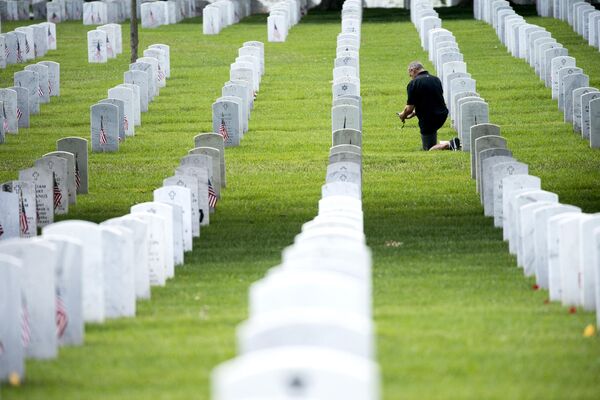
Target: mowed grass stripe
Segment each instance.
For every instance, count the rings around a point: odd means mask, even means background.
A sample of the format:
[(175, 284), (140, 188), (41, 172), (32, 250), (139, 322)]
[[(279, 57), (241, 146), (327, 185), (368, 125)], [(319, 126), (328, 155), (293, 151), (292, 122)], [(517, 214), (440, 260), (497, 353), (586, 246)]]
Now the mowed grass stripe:
[[(499, 230), (493, 228), (489, 218), (485, 218), (469, 174), (469, 154), (448, 152), (426, 153), (418, 151), (420, 144), (416, 122), (409, 122), (402, 132), (393, 113), (403, 108), (408, 77), (405, 68), (411, 60), (420, 59), (432, 71), (415, 29), (404, 11), (366, 10), (362, 33), (361, 64), (364, 116), (364, 185), (365, 229), (375, 260), (375, 313), (378, 326), (379, 359), (383, 370), (385, 398), (516, 398), (563, 397), (588, 398), (597, 396), (599, 391), (594, 382), (598, 372), (599, 343), (581, 338), (583, 327), (596, 319), (592, 313), (569, 314), (558, 304), (544, 304), (547, 293), (531, 291), (532, 279), (525, 279), (510, 255)], [(542, 176), (546, 188), (550, 173), (555, 178), (549, 191), (561, 187), (561, 195), (580, 193), (575, 203), (593, 211), (599, 209), (597, 198), (585, 194), (597, 189), (597, 172), (588, 167), (593, 158), (591, 151), (567, 136), (568, 132), (548, 103), (545, 117), (531, 98), (549, 101), (543, 88), (538, 88), (529, 67), (500, 51), (494, 32), (484, 24), (472, 20), (470, 9), (441, 10), (443, 26), (454, 33), (481, 94), (489, 102), (491, 121), (500, 124), (516, 156), (530, 164), (534, 154), (532, 173), (539, 173), (544, 162), (555, 161), (553, 168)], [(547, 136), (560, 126), (567, 142), (578, 147), (569, 150), (565, 141)], [(439, 136), (447, 140), (456, 134), (447, 124)], [(521, 130), (520, 137), (511, 132)]]
[[(209, 398), (209, 373), (215, 365), (235, 355), (235, 326), (246, 317), (248, 286), (279, 262), (281, 251), (300, 230), (301, 224), (315, 215), (326, 166), (330, 137), (330, 93), (328, 89), (338, 26), (331, 24), (316, 30), (314, 24), (296, 26), (285, 44), (266, 44), (266, 72), (250, 125), (250, 131), (239, 148), (227, 149), (228, 186), (209, 227), (203, 230), (201, 239), (195, 241), (195, 252), (186, 255), (186, 263), (165, 288), (154, 289), (152, 301), (138, 303), (138, 315), (135, 319), (115, 321), (87, 327), (86, 345), (81, 348), (62, 349), (58, 359), (49, 362), (29, 361), (27, 365), (27, 384), (18, 389), (2, 389), (7, 398), (167, 398), (172, 399)], [(242, 43), (248, 40), (266, 41), (266, 16), (260, 14), (229, 28), (217, 36), (203, 36), (197, 20), (149, 31), (142, 30), (140, 48), (159, 41), (171, 45), (173, 76), (143, 118), (143, 124), (117, 154), (92, 154), (90, 163), (92, 186), (90, 196), (80, 196), (79, 203), (67, 217), (98, 221), (126, 213), (132, 203), (151, 200), (152, 192), (175, 167), (180, 157), (193, 147), (193, 135), (212, 130), (211, 104), (220, 94), (223, 83), (229, 79), (229, 64), (233, 62)], [(53, 149), (55, 139), (69, 135), (88, 137), (89, 105), (103, 97), (110, 86), (119, 83), (128, 63), (125, 55), (102, 66), (85, 64), (85, 51), (78, 51), (89, 28), (75, 22), (58, 25), (61, 50), (46, 57), (61, 62), (63, 95), (43, 108), (44, 115), (54, 114), (60, 124), (54, 132), (42, 117), (34, 117), (32, 128), (23, 132), (1, 148), (2, 179), (13, 179), (18, 169), (29, 166), (35, 158)], [(0, 83), (8, 85), (8, 76), (23, 66), (7, 70)], [(89, 70), (97, 83), (80, 82)], [(123, 26), (124, 38), (128, 37), (127, 27)]]

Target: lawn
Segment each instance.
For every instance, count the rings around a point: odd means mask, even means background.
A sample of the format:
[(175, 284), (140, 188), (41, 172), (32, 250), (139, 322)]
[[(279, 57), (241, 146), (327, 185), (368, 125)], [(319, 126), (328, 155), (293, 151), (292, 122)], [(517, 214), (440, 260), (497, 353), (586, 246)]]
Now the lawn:
[[(402, 109), (407, 81), (406, 67), (413, 59), (428, 59), (405, 10), (365, 9), (361, 51), (361, 85), (363, 100), (363, 200), (366, 236), (374, 258), (374, 313), (385, 400), (445, 398), (600, 398), (600, 340), (581, 336), (585, 326), (595, 322), (595, 314), (579, 310), (573, 315), (558, 304), (546, 304), (547, 292), (532, 290), (533, 280), (525, 279), (490, 218), (485, 218), (469, 173), (469, 153), (419, 152), (420, 140), (414, 120), (402, 130), (394, 113)], [(247, 287), (280, 261), (281, 249), (292, 243), (302, 224), (316, 215), (331, 139), (330, 117), (332, 68), (340, 25), (339, 13), (310, 12), (290, 33), (286, 43), (265, 43), (265, 73), (248, 132), (240, 147), (226, 149), (228, 186), (213, 218), (166, 288), (153, 288), (151, 301), (138, 302), (138, 317), (87, 326), (85, 346), (62, 349), (56, 361), (27, 361), (27, 379), (20, 388), (1, 388), (1, 399), (209, 399), (211, 369), (236, 355), (235, 326), (247, 317)], [(171, 45), (171, 79), (142, 117), (143, 123), (115, 154), (90, 154), (90, 194), (79, 198), (67, 217), (98, 221), (127, 213), (133, 203), (147, 201), (193, 145), (193, 135), (211, 130), (211, 106), (229, 75), (229, 68), (244, 40), (266, 40), (266, 15), (255, 15), (215, 36), (203, 36), (199, 19), (151, 30), (141, 30), (141, 49), (154, 42)], [(516, 158), (529, 164), (531, 174), (541, 176), (543, 188), (557, 193), (562, 201), (582, 207), (585, 212), (600, 212), (600, 154), (574, 135), (545, 88), (527, 63), (508, 54), (489, 25), (472, 19), (471, 9), (442, 10), (443, 26), (454, 33), (482, 97), (490, 104), (490, 121), (500, 125)], [(32, 126), (0, 145), (0, 181), (16, 179), (17, 170), (31, 166), (36, 158), (55, 149), (55, 140), (67, 136), (89, 137), (89, 107), (121, 81), (130, 59), (125, 53), (103, 65), (86, 64), (85, 26), (75, 21), (57, 25), (59, 49), (48, 53), (46, 59), (61, 62), (61, 97), (42, 107), (42, 115), (32, 116)], [(600, 85), (600, 54), (562, 22), (532, 17), (532, 8), (520, 8), (529, 21), (546, 26), (573, 54), (594, 85)], [(23, 66), (0, 70), (0, 87), (12, 86), (12, 74)], [(455, 133), (446, 125), (439, 138), (450, 139)], [(128, 47), (128, 26), (123, 26), (124, 48)], [(3, 22), (4, 32), (16, 27), (17, 23)]]

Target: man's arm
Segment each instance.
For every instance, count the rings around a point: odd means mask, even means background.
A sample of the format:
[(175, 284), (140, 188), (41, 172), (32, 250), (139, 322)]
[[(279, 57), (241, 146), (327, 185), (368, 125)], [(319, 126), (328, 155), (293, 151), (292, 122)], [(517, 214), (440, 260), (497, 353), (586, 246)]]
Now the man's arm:
[(415, 106), (413, 105), (409, 105), (407, 104), (402, 112), (397, 114), (401, 121), (404, 123), (405, 119), (409, 119), (415, 116)]

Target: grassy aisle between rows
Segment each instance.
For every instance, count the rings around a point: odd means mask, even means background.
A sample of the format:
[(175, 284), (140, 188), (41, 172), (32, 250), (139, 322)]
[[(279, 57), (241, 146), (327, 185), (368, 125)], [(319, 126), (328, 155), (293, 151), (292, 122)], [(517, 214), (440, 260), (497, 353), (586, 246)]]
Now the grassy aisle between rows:
[[(363, 196), (366, 234), (374, 256), (374, 309), (378, 332), (378, 360), (382, 368), (385, 399), (416, 398), (598, 397), (600, 391), (595, 381), (600, 371), (598, 340), (581, 338), (582, 327), (594, 321), (592, 313), (569, 314), (557, 304), (544, 305), (545, 293), (532, 291), (489, 219), (484, 218), (468, 170), (468, 154), (447, 152), (432, 154), (418, 151), (420, 141), (413, 121), (402, 132), (393, 113), (402, 107), (407, 79), (405, 68), (411, 59), (426, 59), (406, 12), (395, 10), (365, 10), (361, 52), (364, 137)], [(87, 327), (84, 347), (61, 349), (58, 360), (27, 362), (27, 383), (20, 388), (2, 389), (3, 399), (209, 399), (209, 373), (215, 365), (235, 355), (235, 325), (247, 316), (247, 287), (280, 261), (281, 250), (292, 242), (302, 223), (315, 216), (330, 143), (331, 72), (340, 22), (339, 13), (310, 13), (282, 44), (266, 44), (266, 72), (248, 133), (239, 148), (227, 150), (228, 187), (211, 223), (166, 288), (154, 288), (152, 301), (138, 303), (138, 317)], [(266, 16), (253, 16), (213, 37), (203, 36), (197, 20), (142, 32), (142, 48), (158, 41), (171, 45), (172, 79), (143, 117), (143, 124), (117, 154), (91, 155), (91, 194), (81, 197), (68, 217), (99, 221), (126, 213), (132, 203), (151, 200), (152, 192), (173, 169), (192, 144), (193, 135), (210, 129), (210, 104), (218, 97), (238, 48), (245, 40), (266, 40)], [(447, 15), (457, 21), (444, 23), (457, 37), (482, 96), (490, 102), (492, 121), (501, 124), (517, 156), (566, 200), (598, 212), (598, 170), (593, 151), (554, 136), (570, 137), (547, 95), (524, 64), (497, 49), (496, 57), (478, 60), (482, 52), (498, 45), (490, 27), (471, 21), (468, 11)], [(84, 37), (88, 28), (76, 23), (59, 24), (59, 50), (45, 57), (62, 63), (62, 96), (42, 108), (43, 117), (33, 116), (32, 127), (0, 147), (0, 180), (13, 179), (17, 170), (29, 166), (35, 158), (54, 149), (54, 140), (69, 135), (89, 137), (89, 105), (105, 96), (107, 88), (120, 82), (129, 62), (125, 54), (105, 65), (86, 65)], [(538, 106), (529, 102), (510, 113), (515, 104), (502, 98), (525, 98), (525, 94), (538, 97), (548, 110), (535, 124)], [(520, 73), (512, 86), (499, 72), (514, 69)], [(7, 86), (15, 67), (0, 72), (0, 86)], [(440, 136), (450, 139), (452, 132), (446, 126)]]
[[(400, 23), (390, 20), (390, 14), (405, 14), (400, 11), (367, 11), (362, 35), (361, 68), (364, 103), (364, 198), (366, 233), (375, 255), (375, 310), (379, 333), (379, 355), (384, 375), (386, 399), (413, 398), (598, 398), (597, 377), (600, 371), (600, 347), (597, 340), (582, 339), (582, 328), (596, 319), (592, 313), (570, 314), (557, 304), (543, 304), (548, 293), (532, 291), (532, 279), (525, 279), (502, 241), (501, 231), (493, 228), (489, 218), (484, 218), (474, 183), (469, 177), (468, 153), (424, 153), (417, 151), (420, 143), (415, 123), (401, 131), (392, 113), (402, 108), (407, 80), (406, 65), (415, 58), (427, 61), (427, 55), (422, 51), (415, 28), (403, 17)], [(492, 29), (483, 23), (473, 21), (469, 9), (440, 10), (444, 27), (454, 32), (481, 95), (489, 102), (491, 121), (501, 125), (516, 156), (530, 165), (531, 173), (541, 176), (545, 188), (557, 191), (564, 201), (582, 206), (586, 212), (600, 211), (598, 153), (591, 150), (568, 130), (547, 92), (527, 65), (510, 57), (500, 46)], [(444, 140), (455, 134), (447, 127), (440, 133)]]

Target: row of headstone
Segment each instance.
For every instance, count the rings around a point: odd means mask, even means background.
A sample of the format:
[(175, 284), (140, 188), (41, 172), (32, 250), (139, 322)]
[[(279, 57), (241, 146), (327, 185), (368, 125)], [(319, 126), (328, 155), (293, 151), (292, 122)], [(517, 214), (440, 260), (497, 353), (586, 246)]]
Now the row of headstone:
[(106, 63), (108, 59), (115, 58), (123, 52), (122, 39), (122, 30), (120, 24), (112, 23), (110, 24), (102, 25), (93, 30), (87, 32), (88, 54), (88, 63)]
[[(120, 24), (130, 17), (130, 2), (126, 0), (104, 0), (100, 1), (83, 2), (83, 11), (77, 19), (83, 19), (83, 25), (90, 25)], [(48, 18), (50, 18), (50, 13), (48, 10)]]
[(424, 50), (428, 52), (429, 59), (433, 64), (442, 83), (444, 96), (454, 129), (456, 130), (461, 141), (463, 151), (471, 152), (470, 128), (475, 125), (489, 122), (489, 108), (487, 102), (476, 92), (476, 82), (467, 71), (467, 66), (454, 36), (449, 30), (442, 28), (442, 21), (429, 0), (412, 0), (411, 7), (411, 18), (420, 36), (421, 44)]
[(500, 135), (500, 127), (492, 124), (481, 124), (471, 127), (471, 143), (474, 149), (471, 159), (471, 171), (476, 183), (485, 215), (494, 219), (494, 226), (503, 229), (503, 239), (509, 243), (509, 252), (516, 256), (518, 265), (526, 277), (535, 277), (536, 288), (548, 290), (550, 301), (557, 301), (573, 309), (580, 307), (588, 311), (597, 311), (597, 326), (600, 326), (600, 234), (600, 214), (584, 214), (579, 207), (559, 202), (558, 194), (541, 189), (540, 177), (529, 175), (528, 165), (515, 159), (508, 147), (507, 140)]
[[(0, 303), (8, 306), (0, 308), (0, 320), (7, 321), (10, 329), (0, 326), (0, 344), (10, 346), (10, 351), (0, 352), (0, 381), (19, 381), (24, 375), (24, 358), (55, 358), (59, 345), (82, 345), (84, 337), (84, 322), (102, 323), (106, 318), (135, 317), (135, 300), (150, 298), (150, 286), (163, 286), (175, 273), (175, 267), (184, 263), (184, 252), (193, 250), (193, 238), (200, 237), (200, 227), (208, 224), (225, 184), (224, 138), (216, 133), (205, 133), (194, 137), (194, 147), (181, 160), (173, 175), (163, 179), (163, 186), (153, 191), (153, 201), (132, 206), (129, 214), (97, 224), (75, 220), (53, 223), (53, 213), (69, 205), (72, 185), (77, 191), (87, 192), (87, 140), (79, 138), (63, 138), (58, 143), (59, 151), (45, 155), (33, 169), (21, 171), (20, 180), (2, 185), (15, 193), (0, 193), (0, 240), (11, 239), (0, 243), (0, 284), (8, 283), (10, 289), (0, 293)], [(125, 80), (143, 78), (141, 87), (146, 89), (156, 73), (156, 63), (140, 59), (125, 76)], [(24, 220), (32, 226), (43, 227), (41, 239), (21, 239), (37, 234), (24, 235), (19, 223)], [(112, 107), (123, 110), (123, 105), (132, 106), (131, 92), (127, 98), (119, 101), (120, 108), (107, 101)], [(120, 95), (112, 88), (108, 93), (116, 100)], [(151, 49), (163, 49), (163, 45), (152, 45)], [(35, 213), (36, 196), (40, 201)]]
[(77, 195), (88, 193), (88, 163), (87, 140), (74, 137), (68, 137), (57, 141), (57, 150), (46, 154), (35, 161), (33, 167), (19, 171), (17, 179), (0, 184), (0, 240), (15, 238), (28, 238), (36, 236), (38, 229), (53, 223), (55, 215), (68, 214), (69, 206), (76, 203)]
[(186, 18), (194, 16), (195, 12), (195, 2), (191, 0), (171, 0), (167, 1), (149, 1), (141, 3), (140, 8), (141, 19), (143, 28), (155, 28), (162, 25), (175, 24)]
[(30, 17), (29, 2), (24, 0), (0, 0), (0, 20), (7, 21), (11, 21), (28, 20)]
[[(533, 288), (549, 290), (549, 301), (560, 301), (563, 305), (597, 311), (597, 323), (600, 327), (600, 281), (597, 276), (600, 269), (600, 215), (582, 213), (579, 207), (559, 203), (557, 194), (541, 189), (540, 177), (529, 175), (528, 165), (515, 159), (505, 138), (501, 136), (499, 126), (487, 122), (470, 126), (471, 176), (475, 181), (485, 216), (493, 218), (495, 227), (503, 228), (503, 239), (509, 242), (509, 252), (517, 257), (517, 263), (527, 277), (535, 277), (536, 284)], [(527, 60), (534, 66), (536, 58), (532, 58), (540, 55), (538, 38), (529, 38), (534, 32), (519, 32), (519, 24), (512, 33), (512, 21), (507, 18), (512, 14), (504, 2), (488, 2), (484, 0), (475, 2), (475, 16), (493, 24), (501, 39), (512, 53)]]
[(0, 89), (0, 144), (4, 143), (7, 134), (19, 134), (19, 128), (28, 128), (30, 125), (30, 116), (40, 114), (40, 105), (50, 102), (51, 97), (60, 96), (60, 64), (52, 61), (43, 61), (36, 64), (26, 66), (24, 70), (14, 73), (14, 86), (2, 89)]
[(230, 66), (230, 80), (225, 83), (222, 89), (222, 95), (212, 105), (212, 126), (213, 132), (220, 134), (223, 138), (226, 147), (239, 146), (242, 138), (248, 130), (250, 115), (254, 105), (254, 101), (257, 96), (264, 71), (264, 43), (256, 41), (248, 41), (238, 51), (238, 57)]
[(205, 6), (202, 11), (202, 24), (203, 34), (208, 35), (214, 35), (219, 34), (221, 30), (240, 21), (251, 14), (251, 1), (247, 0), (218, 0)]
[(307, 13), (307, 0), (282, 0), (271, 5), (267, 22), (268, 42), (285, 42), (290, 29), (295, 25), (299, 23), (300, 19)]
[[(482, 11), (482, 19), (492, 24), (502, 42), (506, 46), (513, 56), (521, 58), (527, 61), (547, 87), (552, 87), (552, 99), (557, 100), (559, 109), (564, 113), (564, 123), (572, 123), (574, 132), (590, 143), (591, 148), (600, 148), (600, 90), (589, 85), (589, 76), (580, 68), (576, 67), (576, 59), (568, 55), (568, 50), (551, 35), (545, 28), (527, 23), (521, 15), (516, 14), (508, 2), (503, 0), (488, 1), (480, 0), (478, 9)], [(574, 9), (583, 3), (578, 3), (565, 9), (572, 10), (575, 16)]]
[(141, 114), (148, 111), (149, 105), (160, 92), (160, 88), (166, 86), (166, 80), (170, 75), (170, 49), (168, 45), (160, 44), (152, 44), (143, 53), (144, 57), (138, 58), (135, 63), (130, 64), (128, 71), (124, 73), (124, 83), (116, 86), (108, 90), (107, 98), (90, 107), (91, 143), (92, 152), (117, 152), (120, 146), (127, 138), (135, 136), (135, 126), (141, 125)]
[(5, 33), (0, 33), (0, 64), (0, 68), (3, 69), (8, 65), (20, 63), (26, 63), (37, 58), (44, 57), (49, 50), (57, 50), (57, 44), (56, 27), (54, 23), (47, 22), (17, 28), (13, 31)]
[[(224, 140), (218, 133), (198, 134), (194, 139), (194, 148), (183, 158), (173, 175), (164, 179), (163, 186), (153, 191), (153, 201), (132, 206), (130, 214), (98, 224), (71, 220), (53, 223), (54, 212), (59, 213), (71, 202), (71, 188), (77, 193), (87, 193), (88, 184), (87, 163), (87, 140), (80, 138), (64, 138), (57, 142), (58, 151), (46, 155), (36, 162), (36, 167), (20, 172), (19, 180), (1, 185), (11, 193), (0, 192), (0, 281), (3, 289), (0, 295), (0, 320), (8, 323), (0, 325), (0, 342), (4, 351), (0, 353), (0, 381), (18, 382), (24, 378), (24, 358), (55, 358), (60, 345), (82, 345), (84, 340), (84, 322), (102, 323), (105, 319), (135, 316), (135, 300), (150, 298), (150, 286), (166, 284), (166, 280), (174, 276), (176, 266), (183, 264), (185, 251), (192, 251), (193, 237), (200, 237), (200, 225), (208, 225), (210, 213), (214, 210), (225, 179)], [(131, 68), (149, 75), (153, 68)], [(42, 227), (42, 237), (34, 239), (36, 227)]]
[[(361, 35), (362, 5), (357, 5), (353, 2), (346, 1), (343, 6), (342, 13), (342, 25), (341, 32), (337, 35), (336, 56), (334, 62), (332, 92), (332, 98), (334, 102), (334, 108), (336, 105), (336, 101), (341, 98), (354, 98), (358, 100), (358, 104), (354, 104), (362, 109), (360, 86), (360, 67), (359, 54)], [(334, 129), (339, 126), (337, 118), (333, 118)], [(348, 124), (348, 120), (344, 121), (342, 118), (342, 130), (345, 123)], [(362, 116), (358, 124), (362, 127)]]
[[(56, 0), (49, 2), (41, 2), (41, 4), (45, 4), (45, 13), (39, 17), (46, 18), (48, 22), (59, 23), (69, 20), (81, 20), (83, 15), (84, 4), (83, 0)], [(34, 6), (34, 14), (35, 12), (35, 4)]]
[[(150, 299), (152, 286), (165, 286), (166, 280), (174, 276), (176, 266), (183, 264), (184, 251), (192, 250), (192, 236), (199, 236), (198, 219), (199, 203), (195, 202), (201, 182), (206, 186), (208, 172), (195, 163), (182, 163), (175, 176), (164, 181), (164, 185), (153, 192), (153, 201), (132, 206), (129, 214), (97, 224), (85, 221), (69, 220), (45, 225), (39, 238), (16, 238), (0, 241), (0, 320), (4, 321), (0, 326), (0, 382), (20, 383), (25, 374), (25, 358), (51, 359), (56, 357), (60, 346), (78, 346), (84, 343), (84, 322), (101, 323), (108, 319), (136, 316), (136, 299)], [(23, 198), (14, 193), (0, 192), (0, 206), (23, 204)], [(27, 192), (29, 197), (41, 189), (36, 184), (34, 189), (26, 182), (9, 182), (22, 193)], [(0, 228), (7, 224), (6, 216), (0, 211)], [(203, 159), (202, 163), (208, 168), (210, 162)], [(85, 142), (84, 138), (69, 138)], [(200, 154), (194, 158), (209, 158)]]
[[(320, 399), (352, 399), (371, 400), (380, 398), (379, 369), (376, 361), (375, 330), (372, 313), (371, 253), (365, 242), (361, 194), (361, 148), (357, 141), (336, 143), (334, 138), (317, 216), (303, 225), (293, 244), (283, 250), (281, 263), (270, 270), (264, 278), (252, 284), (249, 291), (249, 317), (237, 327), (238, 356), (216, 367), (212, 375), (212, 400), (285, 398)], [(344, 9), (361, 7), (360, 1), (345, 1)], [(344, 95), (333, 101), (335, 109), (337, 101), (347, 100)]]
[[(130, 214), (98, 224), (71, 220), (54, 223), (54, 214), (67, 212), (69, 203), (76, 198), (76, 194), (88, 192), (87, 156), (87, 140), (80, 138), (64, 138), (57, 142), (58, 151), (45, 155), (33, 168), (19, 172), (19, 180), (1, 185), (8, 193), (0, 192), (0, 305), (0, 320), (8, 323), (0, 325), (0, 381), (20, 382), (24, 376), (24, 358), (56, 358), (58, 346), (84, 344), (84, 322), (102, 323), (105, 319), (135, 316), (135, 300), (150, 298), (150, 286), (165, 284), (167, 279), (174, 276), (176, 266), (183, 264), (185, 251), (191, 251), (194, 237), (200, 237), (200, 225), (208, 225), (210, 212), (214, 211), (220, 191), (225, 184), (224, 142), (221, 134), (199, 134), (194, 140), (195, 147), (181, 161), (174, 174), (163, 181), (163, 186), (153, 191), (153, 201), (131, 206)], [(151, 87), (154, 96), (156, 71), (168, 70), (170, 64), (149, 50), (169, 51), (167, 45), (153, 45), (125, 74), (125, 81), (141, 79), (142, 84), (131, 82), (141, 88)], [(112, 103), (129, 106), (135, 104), (130, 98), (116, 102), (119, 92), (106, 102), (116, 108)], [(38, 228), (42, 226), (42, 237), (34, 239)]]
[(537, 12), (539, 16), (557, 18), (569, 23), (572, 27), (574, 31), (586, 39), (590, 45), (600, 50), (600, 12), (593, 6), (583, 0), (558, 1), (556, 0), (541, 0), (536, 3)]

